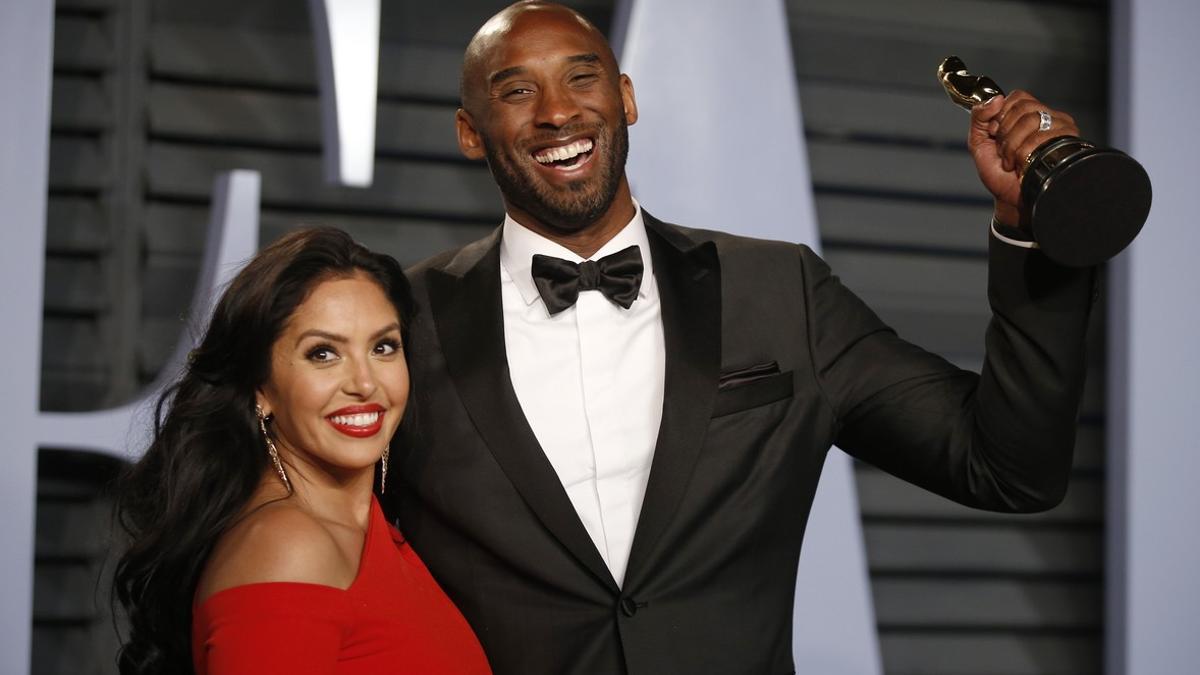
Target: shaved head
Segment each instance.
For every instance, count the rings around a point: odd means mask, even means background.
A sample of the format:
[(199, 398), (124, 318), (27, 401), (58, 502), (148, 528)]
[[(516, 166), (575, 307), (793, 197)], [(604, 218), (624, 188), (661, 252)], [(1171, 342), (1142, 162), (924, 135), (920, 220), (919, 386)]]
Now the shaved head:
[(494, 51), (503, 46), (512, 30), (525, 19), (536, 17), (541, 18), (555, 17), (574, 24), (592, 34), (598, 44), (603, 45), (600, 55), (614, 71), (618, 72), (615, 56), (603, 33), (577, 11), (560, 4), (543, 0), (523, 0), (510, 5), (493, 16), (477, 31), (466, 48), (460, 79), (460, 96), (462, 108), (473, 112), (488, 85), (487, 65)]
[(505, 201), (506, 212), (522, 225), (588, 256), (632, 219), (635, 209), (624, 172), (628, 148), (627, 126), (636, 122), (637, 112), (631, 79), (620, 73), (613, 51), (602, 33), (576, 11), (556, 3), (537, 0), (514, 3), (488, 20), (472, 38), (464, 56), (461, 86), (462, 106), (454, 117), (461, 152), (471, 160), (485, 159)]

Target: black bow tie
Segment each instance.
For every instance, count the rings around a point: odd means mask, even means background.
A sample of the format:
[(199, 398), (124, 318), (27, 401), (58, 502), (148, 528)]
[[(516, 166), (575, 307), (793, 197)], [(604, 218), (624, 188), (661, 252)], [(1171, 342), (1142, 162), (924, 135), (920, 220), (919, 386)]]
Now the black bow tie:
[(628, 309), (637, 297), (644, 269), (639, 247), (634, 245), (595, 261), (590, 260), (579, 263), (539, 254), (533, 255), (531, 272), (536, 286), (550, 314), (554, 315), (574, 305), (580, 291), (599, 290), (605, 297), (623, 308)]

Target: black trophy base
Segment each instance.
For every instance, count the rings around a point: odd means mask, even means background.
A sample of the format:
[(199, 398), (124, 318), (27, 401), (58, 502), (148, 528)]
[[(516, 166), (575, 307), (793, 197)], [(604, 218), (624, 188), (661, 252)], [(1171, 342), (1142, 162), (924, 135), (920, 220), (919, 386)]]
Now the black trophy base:
[(1060, 264), (1078, 267), (1091, 266), (1105, 262), (1126, 248), (1140, 231), (1148, 215), (1151, 202), (1151, 185), (1145, 169), (1135, 160), (1119, 150), (1097, 147), (1081, 138), (1065, 136), (1047, 141), (1034, 152), (1022, 181), (1022, 200), (1027, 210), (1025, 220), (1044, 254)]

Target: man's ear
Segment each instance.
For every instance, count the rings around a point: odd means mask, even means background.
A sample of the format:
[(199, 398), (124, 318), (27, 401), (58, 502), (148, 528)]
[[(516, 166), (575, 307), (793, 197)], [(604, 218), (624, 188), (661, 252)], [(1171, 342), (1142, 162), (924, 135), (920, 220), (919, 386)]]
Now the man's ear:
[(625, 74), (621, 74), (619, 84), (626, 123), (629, 125), (635, 124), (638, 118), (638, 112), (635, 98), (633, 85), (630, 77)]
[(470, 114), (462, 108), (458, 108), (455, 117), (456, 132), (460, 151), (467, 159), (475, 160), (483, 159), (485, 155), (481, 137), (476, 129)]

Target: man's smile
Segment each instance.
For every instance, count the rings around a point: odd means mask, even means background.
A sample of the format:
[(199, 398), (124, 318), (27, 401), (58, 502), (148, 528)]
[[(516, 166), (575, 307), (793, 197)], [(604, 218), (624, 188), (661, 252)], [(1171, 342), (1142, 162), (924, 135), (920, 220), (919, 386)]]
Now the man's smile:
[(580, 167), (590, 161), (594, 144), (593, 138), (582, 138), (564, 144), (541, 149), (531, 154), (539, 164), (561, 170), (568, 170)]

